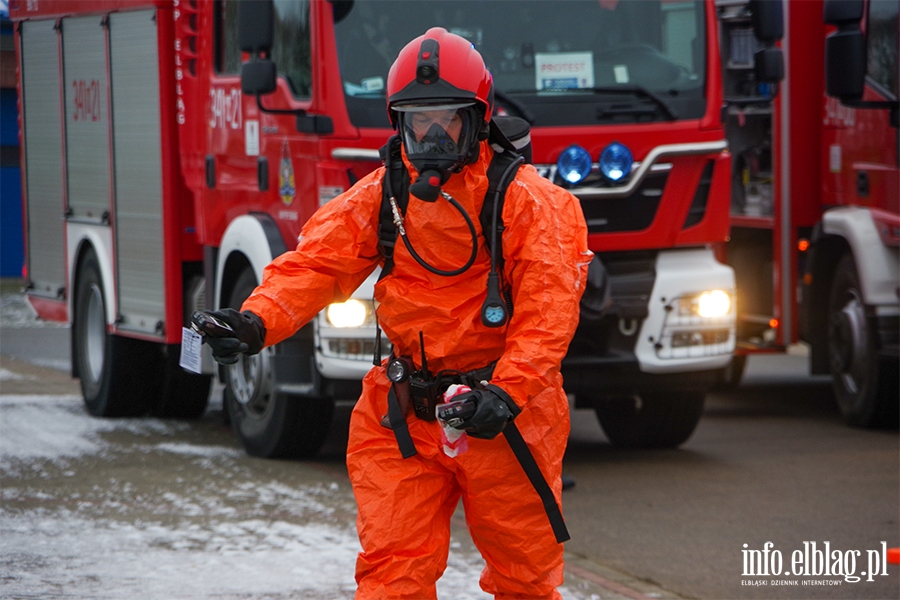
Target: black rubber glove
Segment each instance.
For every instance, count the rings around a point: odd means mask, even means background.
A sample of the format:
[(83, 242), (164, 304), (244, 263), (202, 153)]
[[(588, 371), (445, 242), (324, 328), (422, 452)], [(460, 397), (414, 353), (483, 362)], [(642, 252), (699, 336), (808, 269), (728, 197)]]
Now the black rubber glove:
[(231, 308), (225, 308), (215, 311), (205, 311), (210, 315), (228, 324), (234, 330), (233, 334), (223, 333), (208, 333), (204, 336), (212, 351), (213, 357), (218, 363), (226, 365), (235, 364), (238, 360), (238, 354), (242, 353), (250, 355), (258, 353), (264, 347), (265, 333), (265, 328), (260, 317), (250, 311), (239, 312)]
[(505, 428), (506, 424), (514, 419), (521, 411), (507, 393), (496, 385), (489, 385), (482, 389), (463, 393), (453, 398), (453, 401), (471, 399), (476, 403), (475, 413), (457, 428), (464, 430), (473, 437), (484, 439), (493, 439)]

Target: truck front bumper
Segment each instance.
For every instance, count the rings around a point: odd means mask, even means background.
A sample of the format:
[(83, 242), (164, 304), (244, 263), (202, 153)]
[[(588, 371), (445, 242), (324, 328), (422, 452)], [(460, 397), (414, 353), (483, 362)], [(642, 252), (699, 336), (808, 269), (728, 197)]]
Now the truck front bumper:
[(562, 366), (567, 391), (574, 393), (645, 391), (652, 389), (706, 389), (715, 382), (718, 371), (729, 364), (735, 348), (734, 274), (732, 268), (717, 262), (710, 248), (691, 248), (656, 252), (598, 255), (607, 272), (610, 301), (602, 315), (582, 313), (581, 322)]

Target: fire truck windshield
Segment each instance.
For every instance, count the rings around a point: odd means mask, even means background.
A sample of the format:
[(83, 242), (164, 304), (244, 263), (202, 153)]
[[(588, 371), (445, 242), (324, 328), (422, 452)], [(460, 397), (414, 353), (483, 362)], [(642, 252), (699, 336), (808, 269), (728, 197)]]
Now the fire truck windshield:
[(471, 41), (483, 56), (494, 78), (499, 113), (525, 117), (536, 126), (580, 125), (659, 121), (698, 118), (705, 112), (706, 31), (703, 0), (488, 0), (436, 0), (414, 3), (403, 0), (334, 1), (335, 30), (343, 87), (351, 121), (358, 127), (389, 127), (384, 102), (387, 72), (402, 46), (431, 27), (440, 26)]

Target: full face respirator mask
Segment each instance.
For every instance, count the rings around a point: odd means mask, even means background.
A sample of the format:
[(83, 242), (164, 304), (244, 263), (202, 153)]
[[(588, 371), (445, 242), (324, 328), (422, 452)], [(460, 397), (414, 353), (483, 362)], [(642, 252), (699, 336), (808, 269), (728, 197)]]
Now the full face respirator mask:
[(410, 186), (410, 192), (420, 199), (431, 202), (438, 198), (441, 186), (446, 183), (452, 174), (477, 159), (480, 124), (482, 120), (473, 104), (444, 104), (440, 105), (399, 106), (394, 108), (399, 116), (399, 133), (408, 158), (419, 173), (418, 178)]

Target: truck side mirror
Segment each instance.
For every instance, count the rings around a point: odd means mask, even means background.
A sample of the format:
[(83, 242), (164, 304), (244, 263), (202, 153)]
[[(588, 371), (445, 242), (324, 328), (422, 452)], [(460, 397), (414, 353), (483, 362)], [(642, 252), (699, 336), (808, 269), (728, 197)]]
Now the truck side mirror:
[(849, 23), (854, 23), (858, 24), (862, 19), (864, 12), (864, 4), (863, 0), (825, 0), (823, 8), (823, 20), (825, 23), (838, 26)]
[(277, 71), (275, 63), (267, 59), (253, 59), (241, 65), (241, 82), (242, 92), (246, 94), (255, 95), (268, 94), (274, 92), (277, 86)]
[[(267, 94), (275, 91), (277, 84), (277, 67), (269, 58), (274, 38), (274, 20), (275, 16), (273, 0), (244, 0), (238, 3), (238, 42), (242, 51), (250, 53), (251, 59), (241, 66), (241, 85), (243, 93), (253, 95)], [(267, 58), (262, 58), (260, 54), (265, 54)]]
[(852, 102), (862, 98), (867, 66), (866, 43), (865, 37), (860, 29), (860, 21), (863, 17), (864, 7), (863, 0), (825, 0), (823, 16), (825, 22), (838, 27), (837, 31), (827, 35), (825, 42), (825, 69), (826, 93), (843, 101)]
[(750, 0), (749, 5), (752, 26), (755, 36), (763, 46), (754, 53), (754, 67), (756, 80), (761, 83), (778, 83), (784, 78), (784, 64), (782, 51), (774, 45), (784, 36), (784, 20), (782, 0)]
[(760, 48), (754, 53), (754, 68), (756, 80), (761, 83), (778, 83), (784, 78), (784, 68), (783, 55), (781, 49), (774, 46)]
[(750, 0), (749, 7), (751, 14), (751, 22), (756, 38), (766, 45), (773, 45), (783, 37), (784, 31), (783, 5), (781, 0)]
[(275, 16), (273, 0), (244, 0), (238, 3), (238, 40), (241, 50), (252, 54), (269, 53), (272, 47), (274, 38), (274, 20)]

